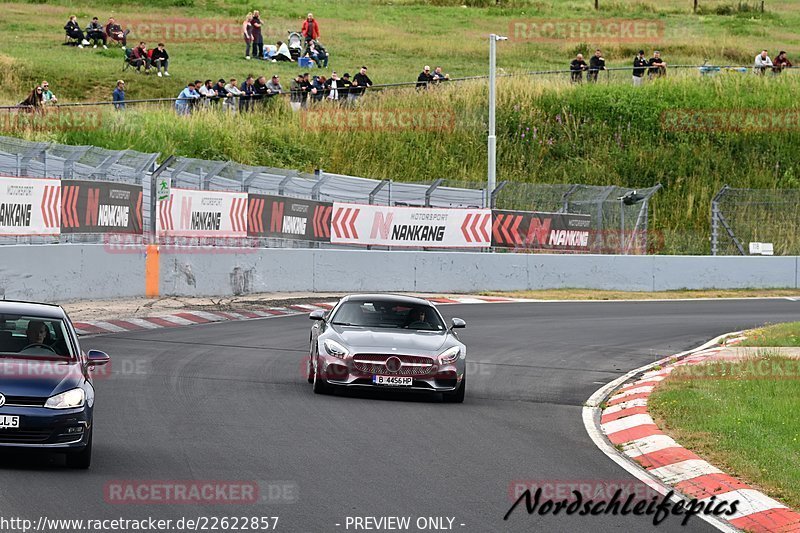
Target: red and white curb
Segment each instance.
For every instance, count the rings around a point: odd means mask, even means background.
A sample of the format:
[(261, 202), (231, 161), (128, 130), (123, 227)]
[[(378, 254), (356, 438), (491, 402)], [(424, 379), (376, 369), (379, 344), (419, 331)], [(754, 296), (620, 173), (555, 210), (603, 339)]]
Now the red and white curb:
[[(681, 445), (660, 430), (648, 413), (647, 403), (651, 393), (677, 366), (704, 363), (723, 349), (718, 343), (729, 334), (715, 339), (695, 350), (671, 356), (631, 372), (598, 390), (584, 407), (583, 418), (588, 432), (598, 446), (618, 464), (662, 494), (672, 489), (687, 499), (696, 499), (700, 502), (721, 501), (739, 501), (736, 513), (721, 520), (698, 515), (722, 531), (738, 531), (781, 533), (800, 532), (800, 514), (768, 496), (720, 470)], [(728, 341), (728, 345), (741, 342), (742, 336)], [(637, 380), (627, 383), (633, 376), (640, 376)], [(606, 408), (599, 408), (604, 401)]]
[[(320, 309), (331, 309), (337, 302), (318, 302), (320, 303), (291, 305), (284, 307), (276, 307), (231, 311), (183, 311), (170, 314), (147, 317), (84, 321), (76, 321), (72, 323), (79, 335), (91, 335), (141, 331), (164, 328), (169, 328), (228, 321), (241, 320), (261, 319), (282, 316), (291, 316), (308, 313)], [(475, 304), (524, 302), (529, 300), (511, 298), (480, 296), (448, 297), (426, 298), (432, 302), (440, 305), (455, 304)]]

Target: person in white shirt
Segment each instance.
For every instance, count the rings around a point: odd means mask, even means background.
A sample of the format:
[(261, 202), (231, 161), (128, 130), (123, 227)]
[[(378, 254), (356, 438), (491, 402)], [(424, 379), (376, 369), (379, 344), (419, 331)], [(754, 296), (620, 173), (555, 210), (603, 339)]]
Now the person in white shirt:
[(223, 103), (223, 108), (227, 111), (232, 113), (236, 113), (239, 104), (238, 97), (245, 93), (238, 88), (238, 86), (236, 78), (231, 78), (229, 82), (225, 87), (225, 89), (231, 96), (231, 98), (226, 98)]
[(212, 80), (206, 80), (204, 84), (200, 87), (199, 91), (198, 91), (203, 98), (203, 103), (204, 107), (208, 107), (213, 103), (211, 102), (216, 102), (217, 96), (218, 96), (216, 91), (213, 87), (213, 83)]
[(766, 72), (767, 68), (774, 66), (770, 58), (769, 58), (767, 50), (763, 50), (760, 54), (755, 57), (754, 72), (762, 75)]
[(291, 62), (292, 58), (288, 46), (285, 42), (277, 41), (277, 53), (272, 59), (273, 62), (280, 61), (286, 61)]

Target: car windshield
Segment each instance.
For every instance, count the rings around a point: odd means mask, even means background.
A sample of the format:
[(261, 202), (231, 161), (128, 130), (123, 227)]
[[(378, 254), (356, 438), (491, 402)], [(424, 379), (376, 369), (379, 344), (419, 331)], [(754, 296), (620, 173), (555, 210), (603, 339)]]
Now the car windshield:
[(390, 328), (432, 331), (444, 331), (445, 327), (438, 312), (430, 305), (424, 304), (417, 304), (388, 300), (359, 300), (344, 302), (336, 311), (332, 319), (333, 325), (353, 326), (373, 328)]
[(68, 338), (66, 326), (63, 321), (59, 319), (30, 316), (10, 315), (0, 314), (0, 356), (41, 357), (73, 357), (73, 351)]

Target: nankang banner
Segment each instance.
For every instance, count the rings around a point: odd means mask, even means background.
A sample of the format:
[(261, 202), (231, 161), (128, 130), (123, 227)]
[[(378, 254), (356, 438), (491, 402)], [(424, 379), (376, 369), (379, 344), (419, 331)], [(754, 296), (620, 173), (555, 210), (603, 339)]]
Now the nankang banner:
[(30, 178), (0, 177), (0, 235), (59, 235), (60, 229), (61, 181), (57, 179), (40, 179)]
[(141, 186), (97, 181), (62, 180), (61, 207), (61, 233), (121, 233), (142, 234), (143, 192)]
[(251, 193), (248, 197), (248, 235), (254, 237), (269, 237), (324, 242), (330, 242), (331, 236), (330, 230), (331, 218), (333, 208), (331, 203)]
[(485, 209), (427, 208), (423, 207), (396, 207), (338, 203), (333, 204), (333, 214), (331, 222), (331, 242), (342, 244), (353, 244), (401, 247), (437, 247), (474, 248), (489, 247), (491, 243), (491, 210)]
[(172, 188), (168, 198), (158, 202), (157, 213), (158, 220), (157, 226), (159, 235), (193, 237), (247, 237), (247, 193), (193, 190)]
[(493, 210), (492, 237), (492, 246), (499, 247), (532, 250), (578, 251), (583, 252), (588, 251), (591, 244), (591, 216), (579, 214), (547, 213)]

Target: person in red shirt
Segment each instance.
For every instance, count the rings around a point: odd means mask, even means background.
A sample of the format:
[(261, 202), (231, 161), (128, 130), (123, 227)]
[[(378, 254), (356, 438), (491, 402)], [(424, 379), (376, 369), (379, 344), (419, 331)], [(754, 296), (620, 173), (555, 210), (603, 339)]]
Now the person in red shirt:
[(773, 74), (779, 74), (786, 68), (792, 68), (792, 63), (788, 59), (785, 51), (780, 51), (778, 55), (773, 62)]
[(307, 43), (313, 40), (317, 40), (320, 34), (318, 22), (313, 18), (313, 13), (308, 13), (307, 18), (303, 23), (301, 31), (302, 35), (304, 36)]

